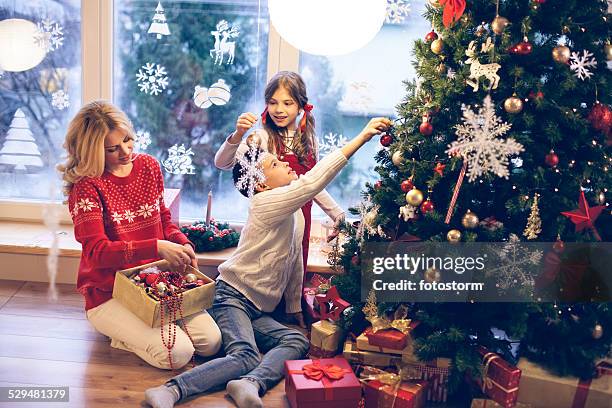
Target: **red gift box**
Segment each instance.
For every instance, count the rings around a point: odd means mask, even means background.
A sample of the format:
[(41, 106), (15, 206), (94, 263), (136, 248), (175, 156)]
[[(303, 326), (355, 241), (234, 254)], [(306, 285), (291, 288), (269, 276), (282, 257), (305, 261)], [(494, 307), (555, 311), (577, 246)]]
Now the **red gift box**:
[(366, 407), (389, 408), (421, 408), (425, 406), (426, 399), (427, 381), (402, 381), (399, 386), (386, 384), (377, 380), (368, 381), (364, 389)]
[(320, 320), (320, 314), (318, 310), (316, 310), (315, 305), (319, 306), (318, 305), (315, 299), (316, 295), (316, 289), (311, 287), (305, 287), (303, 290), (303, 297), (305, 306), (306, 306), (304, 311), (306, 315), (306, 319), (309, 324), (311, 324)]
[[(372, 328), (370, 327), (363, 332), (367, 337), (370, 345), (397, 350), (403, 350), (408, 344), (410, 340), (410, 333), (405, 334), (398, 330), (394, 329), (388, 329), (380, 330), (374, 333)], [(420, 323), (417, 321), (411, 321), (409, 328), (412, 331)]]
[(521, 375), (521, 370), (515, 366), (511, 365), (495, 353), (489, 352), (485, 347), (479, 347), (478, 351), (483, 358), (483, 364), (482, 379), (478, 379), (483, 392), (492, 399), (504, 407), (509, 408), (513, 407), (517, 401), (519, 386)]
[(334, 358), (313, 360), (291, 360), (285, 361), (285, 392), (292, 408), (356, 408), (361, 398), (361, 385), (346, 359), (338, 357)]
[(446, 402), (448, 397), (448, 383), (450, 367), (450, 360), (443, 358), (439, 358), (431, 362), (411, 363), (405, 364), (405, 367), (410, 370), (411, 378), (420, 378), (428, 381), (427, 397), (427, 401), (436, 402)]

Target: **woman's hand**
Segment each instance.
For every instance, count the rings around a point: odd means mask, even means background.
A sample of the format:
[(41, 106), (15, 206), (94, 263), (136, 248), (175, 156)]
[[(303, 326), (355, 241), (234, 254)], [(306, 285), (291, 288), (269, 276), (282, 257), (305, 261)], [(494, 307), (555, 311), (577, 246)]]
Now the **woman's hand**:
[(193, 246), (189, 243), (185, 243), (184, 245), (187, 249), (188, 254), (191, 258), (191, 266), (194, 268), (199, 270), (198, 265), (198, 263)]
[(256, 115), (250, 112), (246, 112), (241, 114), (238, 118), (236, 124), (236, 129), (234, 135), (241, 138), (257, 121), (258, 119)]
[[(165, 240), (157, 240), (157, 246), (158, 256), (168, 261), (171, 267), (176, 270), (184, 270), (186, 264), (187, 265), (192, 264), (192, 259), (196, 258), (192, 248), (191, 248)], [(193, 257), (190, 255), (193, 254)]]
[(383, 117), (378, 117), (370, 120), (368, 124), (364, 127), (360, 134), (366, 141), (370, 141), (373, 136), (378, 134), (388, 129), (392, 124), (391, 120), (387, 118)]

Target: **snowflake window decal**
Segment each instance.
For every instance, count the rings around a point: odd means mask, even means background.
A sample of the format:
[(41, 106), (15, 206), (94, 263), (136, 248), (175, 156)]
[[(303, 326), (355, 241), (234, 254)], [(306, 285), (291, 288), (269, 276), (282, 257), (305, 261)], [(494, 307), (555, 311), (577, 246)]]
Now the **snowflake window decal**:
[(318, 145), (319, 151), (319, 155), (323, 157), (324, 156), (344, 146), (348, 141), (348, 140), (344, 135), (331, 132), (329, 132), (319, 139)]
[(411, 3), (407, 0), (388, 0), (386, 10), (385, 23), (392, 24), (401, 24), (410, 13), (411, 9)]
[(138, 130), (135, 135), (134, 146), (135, 149), (139, 151), (143, 151), (147, 149), (147, 148), (151, 143), (152, 141), (151, 136), (149, 132), (144, 130)]
[[(249, 149), (245, 155), (240, 155), (237, 159), (241, 167), (241, 173), (236, 183), (237, 190), (242, 190), (246, 189), (248, 197), (250, 198), (254, 195), (256, 184), (265, 182), (265, 175), (262, 168), (262, 163), (266, 155), (262, 153), (256, 143), (252, 143), (249, 147)], [(244, 157), (248, 155), (248, 159)]]
[(165, 67), (161, 65), (153, 63), (147, 63), (141, 67), (136, 75), (139, 90), (144, 93), (157, 96), (165, 90), (169, 83), (167, 73)]
[(62, 46), (64, 38), (63, 35), (63, 27), (58, 23), (48, 18), (46, 18), (37, 23), (37, 31), (34, 35), (34, 41), (37, 46), (44, 49), (48, 53), (56, 50)]
[(496, 116), (494, 105), (488, 94), (481, 107), (476, 114), (470, 107), (463, 107), (463, 123), (456, 126), (457, 140), (448, 145), (449, 149), (445, 152), (451, 156), (456, 155), (463, 157), (467, 164), (467, 175), (470, 182), (488, 173), (492, 173), (500, 177), (509, 178), (509, 156), (516, 155), (524, 151), (524, 147), (512, 138), (505, 140), (498, 138), (510, 130), (511, 126)]
[(55, 91), (57, 92), (52, 93), (52, 98), (51, 105), (55, 108), (59, 110), (63, 110), (69, 107), (70, 106), (69, 95), (62, 90)]
[(588, 50), (584, 50), (582, 55), (576, 52), (571, 52), (570, 63), (570, 69), (574, 72), (574, 76), (579, 79), (583, 81), (588, 78), (589, 78), (594, 74), (588, 69), (597, 67), (597, 62), (592, 53)]

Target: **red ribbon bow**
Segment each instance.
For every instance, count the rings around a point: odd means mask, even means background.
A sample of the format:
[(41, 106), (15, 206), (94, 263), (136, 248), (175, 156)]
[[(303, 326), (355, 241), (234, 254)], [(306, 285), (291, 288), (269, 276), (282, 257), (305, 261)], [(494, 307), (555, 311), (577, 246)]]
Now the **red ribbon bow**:
[(304, 376), (308, 378), (316, 381), (320, 381), (325, 377), (328, 379), (333, 381), (342, 379), (345, 374), (345, 370), (338, 366), (333, 364), (328, 364), (324, 365), (318, 364), (316, 362), (309, 364), (305, 365), (302, 369)]
[(439, 4), (444, 7), (443, 14), (443, 22), (444, 26), (448, 28), (453, 24), (458, 21), (463, 14), (466, 6), (466, 0), (438, 0)]
[(308, 104), (308, 103), (304, 105), (304, 110), (307, 112), (311, 112), (314, 107), (312, 104)]
[(303, 108), (305, 112), (304, 113), (300, 122), (300, 128), (301, 132), (304, 132), (306, 128), (306, 122), (307, 114), (312, 111), (313, 107), (313, 105), (306, 103)]

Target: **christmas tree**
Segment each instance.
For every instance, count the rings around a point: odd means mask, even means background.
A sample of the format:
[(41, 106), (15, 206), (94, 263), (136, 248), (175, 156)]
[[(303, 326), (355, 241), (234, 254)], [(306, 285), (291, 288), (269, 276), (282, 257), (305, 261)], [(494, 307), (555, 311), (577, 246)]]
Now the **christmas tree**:
[[(432, 24), (432, 30), (414, 44), (417, 80), (406, 83), (407, 97), (397, 108), (399, 116), (393, 131), (381, 137), (383, 148), (376, 156), (379, 181), (365, 187), (364, 196), (370, 200), (352, 212), (362, 217), (358, 226), (346, 224), (343, 229), (349, 237), (339, 262), (346, 273), (333, 279), (343, 299), (360, 302), (361, 258), (364, 243), (399, 241), (469, 242), (502, 242), (513, 244), (522, 241), (549, 243), (550, 250), (541, 258), (547, 275), (533, 277), (539, 293), (546, 293), (564, 302), (500, 303), (412, 303), (410, 316), (421, 321), (416, 331), (416, 352), (423, 361), (445, 356), (453, 359), (450, 389), (457, 389), (466, 372), (477, 373), (482, 362), (474, 347), (480, 344), (511, 359), (509, 340), (495, 336), (495, 327), (521, 342), (520, 353), (561, 375), (594, 376), (595, 361), (609, 353), (612, 340), (612, 310), (608, 302), (610, 294), (605, 284), (593, 283), (588, 264), (581, 273), (560, 266), (568, 255), (564, 248), (572, 243), (609, 242), (612, 234), (607, 187), (611, 185), (612, 83), (610, 36), (612, 20), (604, 0), (475, 0), (459, 1), (429, 0), (425, 16)], [(345, 313), (345, 326), (356, 327), (364, 316), (354, 308)]]
[(6, 168), (10, 171), (23, 171), (23, 172), (42, 169), (43, 165), (40, 152), (29, 126), (24, 113), (21, 109), (17, 109), (12, 120), (3, 145), (0, 151), (0, 166)]

